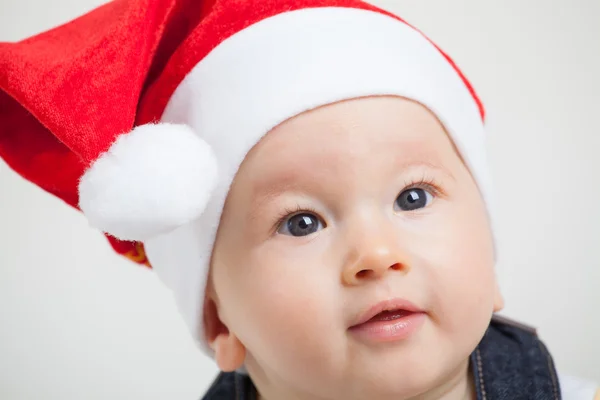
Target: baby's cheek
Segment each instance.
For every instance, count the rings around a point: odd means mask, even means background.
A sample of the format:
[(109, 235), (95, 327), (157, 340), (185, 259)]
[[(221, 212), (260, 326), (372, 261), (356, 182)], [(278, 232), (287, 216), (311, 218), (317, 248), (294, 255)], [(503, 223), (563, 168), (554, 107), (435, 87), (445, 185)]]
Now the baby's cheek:
[(435, 252), (435, 259), (429, 259), (431, 270), (430, 282), (433, 282), (436, 293), (437, 313), (440, 319), (440, 327), (449, 340), (458, 340), (467, 339), (471, 342), (484, 333), (493, 309), (494, 289), (494, 275), (493, 256), (490, 245), (485, 236), (486, 232), (474, 232), (468, 229), (459, 228), (446, 237), (444, 241), (439, 243), (437, 248), (441, 251)]
[(486, 329), (493, 311), (494, 286), (493, 281), (493, 269), (488, 265), (474, 263), (469, 265), (465, 264), (457, 265), (453, 276), (448, 278), (448, 296), (450, 309), (446, 308), (446, 314), (450, 334), (458, 340), (463, 340), (468, 346), (474, 346), (481, 338)]
[(284, 370), (290, 368), (290, 363), (300, 367), (317, 362), (328, 351), (327, 338), (331, 333), (331, 321), (339, 320), (339, 316), (334, 315), (333, 309), (335, 288), (328, 288), (327, 280), (307, 271), (307, 267), (287, 264), (285, 267), (263, 270), (261, 279), (245, 289), (245, 300), (241, 306), (240, 313), (245, 314), (245, 323), (240, 325), (240, 337), (252, 354), (260, 355), (261, 359), (273, 368)]

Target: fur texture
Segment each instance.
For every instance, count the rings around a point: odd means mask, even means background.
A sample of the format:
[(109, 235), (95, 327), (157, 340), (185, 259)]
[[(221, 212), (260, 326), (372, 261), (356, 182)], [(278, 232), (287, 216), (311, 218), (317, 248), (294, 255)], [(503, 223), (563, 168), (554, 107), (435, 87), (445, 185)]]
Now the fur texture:
[(213, 191), (217, 178), (217, 161), (210, 146), (185, 125), (163, 124), (149, 124), (136, 127), (130, 134), (121, 135), (116, 141), (84, 174), (79, 185), (79, 206), (93, 227), (123, 240), (144, 240), (170, 231), (195, 219), (202, 213)]

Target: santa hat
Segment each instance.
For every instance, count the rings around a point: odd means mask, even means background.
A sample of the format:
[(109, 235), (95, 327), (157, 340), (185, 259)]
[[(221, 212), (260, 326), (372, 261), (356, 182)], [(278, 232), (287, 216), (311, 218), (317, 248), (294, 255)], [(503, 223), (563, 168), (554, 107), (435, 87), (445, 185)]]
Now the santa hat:
[(395, 95), (413, 99), (430, 109), (444, 125), (474, 177), (485, 200), (489, 202), (490, 185), (485, 156), (482, 103), (452, 60), (416, 29), (394, 15), (358, 0), (206, 0), (116, 0), (70, 23), (18, 43), (0, 44), (0, 156), (19, 174), (83, 212), (91, 225), (105, 233), (116, 251), (152, 268), (172, 291), (183, 318), (200, 344), (204, 344), (203, 305), (211, 252), (228, 189), (245, 155), (264, 135), (280, 123), (307, 110), (346, 99), (377, 95)]

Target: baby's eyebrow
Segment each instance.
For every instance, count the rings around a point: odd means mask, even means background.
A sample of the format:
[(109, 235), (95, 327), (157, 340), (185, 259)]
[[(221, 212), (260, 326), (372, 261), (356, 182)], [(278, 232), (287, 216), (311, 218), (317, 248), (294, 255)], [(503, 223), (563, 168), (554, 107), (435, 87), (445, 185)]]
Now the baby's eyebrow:
[[(314, 189), (319, 186), (326, 186), (325, 182), (321, 183), (318, 178), (307, 178), (304, 173), (295, 169), (290, 171), (278, 171), (272, 179), (266, 179), (254, 185), (251, 200), (251, 218), (257, 217), (262, 207), (275, 199), (285, 193), (294, 192), (300, 195), (306, 190), (306, 186), (310, 184)], [(412, 169), (427, 169), (434, 170), (454, 181), (456, 180), (453, 174), (441, 163), (421, 159), (415, 160), (408, 160), (404, 159), (399, 161), (394, 167), (399, 171), (405, 172)], [(326, 187), (320, 188), (325, 191)]]
[[(255, 184), (252, 190), (249, 216), (251, 220), (261, 217), (261, 213), (265, 206), (283, 195), (288, 195), (301, 196), (306, 195), (308, 182), (306, 182), (306, 176), (301, 176), (304, 172), (297, 170), (280, 171), (271, 179), (265, 179)], [(319, 185), (318, 179), (312, 179), (310, 184), (315, 191), (315, 186)]]
[[(314, 178), (307, 178), (307, 171), (301, 168), (294, 168), (287, 167), (275, 171), (267, 173), (260, 178), (256, 180), (252, 187), (252, 198), (265, 198), (268, 200), (282, 193), (297, 190), (299, 190), (310, 182), (311, 186), (318, 183), (318, 179)], [(325, 169), (319, 171), (325, 173)]]
[(435, 170), (440, 173), (455, 181), (456, 179), (449, 169), (442, 164), (444, 163), (437, 163), (429, 161), (420, 160), (418, 161), (412, 161), (399, 164), (399, 169), (403, 171), (410, 170), (408, 169), (425, 168)]
[(260, 208), (263, 204), (273, 200), (279, 196), (283, 193), (297, 190), (300, 185), (292, 183), (292, 181), (288, 180), (276, 180), (271, 184), (267, 185), (265, 184), (261, 184), (254, 188), (252, 197), (252, 201), (253, 209)]
[(250, 221), (256, 220), (261, 217), (262, 213), (261, 212), (264, 208), (265, 205), (273, 201), (283, 193), (287, 190), (279, 188), (280, 189), (271, 190), (267, 192), (252, 196), (250, 208), (249, 217)]

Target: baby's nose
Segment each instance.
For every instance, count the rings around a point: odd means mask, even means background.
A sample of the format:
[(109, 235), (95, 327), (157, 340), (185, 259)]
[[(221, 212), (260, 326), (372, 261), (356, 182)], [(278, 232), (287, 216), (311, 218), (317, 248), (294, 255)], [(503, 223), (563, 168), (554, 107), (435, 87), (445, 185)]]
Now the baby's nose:
[(362, 284), (374, 280), (382, 278), (389, 273), (407, 273), (410, 268), (406, 260), (393, 245), (386, 242), (382, 243), (375, 243), (371, 242), (369, 247), (365, 248), (364, 246), (359, 250), (358, 257), (353, 257), (353, 260), (349, 260), (342, 273), (342, 280), (344, 284), (349, 286)]

